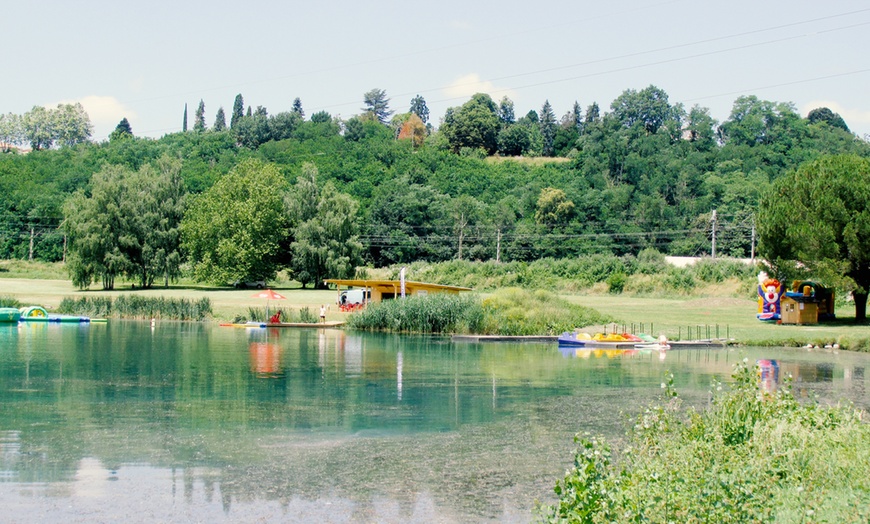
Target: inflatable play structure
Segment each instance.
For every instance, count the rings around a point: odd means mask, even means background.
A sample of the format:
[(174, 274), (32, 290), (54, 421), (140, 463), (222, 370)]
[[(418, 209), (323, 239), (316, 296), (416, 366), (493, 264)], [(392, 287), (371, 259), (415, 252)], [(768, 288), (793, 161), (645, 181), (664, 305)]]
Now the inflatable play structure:
[(758, 308), (757, 319), (764, 321), (773, 321), (784, 324), (814, 324), (820, 321), (835, 319), (834, 302), (834, 289), (826, 288), (813, 281), (794, 281), (790, 290), (782, 294), (782, 285), (778, 280), (770, 278), (762, 271), (758, 278)]
[(758, 308), (757, 319), (764, 321), (779, 321), (781, 318), (781, 284), (777, 279), (768, 277), (769, 276), (763, 271), (758, 274)]

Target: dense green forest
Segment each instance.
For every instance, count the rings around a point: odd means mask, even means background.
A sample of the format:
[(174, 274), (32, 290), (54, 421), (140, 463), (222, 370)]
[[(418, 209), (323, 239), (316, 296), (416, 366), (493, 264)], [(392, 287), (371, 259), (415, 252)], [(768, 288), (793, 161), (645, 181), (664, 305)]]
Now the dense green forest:
[[(148, 286), (177, 278), (180, 268), (207, 282), (270, 276), (286, 267), (304, 283), (352, 273), (354, 266), (452, 260), (526, 261), (604, 253), (626, 256), (650, 248), (671, 255), (709, 255), (715, 233), (717, 254), (742, 257), (751, 255), (756, 207), (772, 183), (806, 162), (828, 154), (847, 153), (870, 158), (870, 145), (852, 134), (841, 117), (822, 107), (802, 118), (791, 104), (744, 96), (735, 101), (729, 119), (717, 123), (705, 108), (670, 104), (666, 92), (652, 85), (641, 91), (625, 90), (604, 112), (594, 102), (583, 111), (577, 102), (559, 119), (549, 102), (517, 119), (512, 101), (479, 94), (461, 106), (449, 109), (434, 130), (423, 97), (414, 97), (406, 113), (391, 112), (384, 90), (365, 93), (366, 112), (345, 121), (320, 111), (307, 118), (297, 98), (290, 111), (271, 114), (261, 106), (244, 114), (241, 94), (236, 98), (228, 125), (222, 107), (209, 128), (201, 102), (190, 130), (153, 139), (138, 137), (124, 118), (108, 141), (65, 143), (59, 138), (22, 155), (10, 147), (0, 160), (0, 257), (71, 261), (81, 286), (100, 280), (110, 288), (117, 274)], [(226, 270), (232, 257), (248, 261)], [(27, 143), (26, 131), (18, 129), (18, 142)], [(5, 114), (6, 125), (17, 119)]]

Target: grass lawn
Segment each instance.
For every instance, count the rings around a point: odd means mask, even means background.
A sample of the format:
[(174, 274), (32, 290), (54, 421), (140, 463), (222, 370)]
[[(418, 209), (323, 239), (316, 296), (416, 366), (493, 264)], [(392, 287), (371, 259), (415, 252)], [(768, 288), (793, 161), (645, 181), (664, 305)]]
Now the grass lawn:
[[(569, 301), (593, 308), (620, 320), (621, 324), (628, 326), (644, 323), (645, 327), (653, 324), (652, 334), (664, 333), (670, 337), (692, 338), (700, 325), (702, 338), (706, 337), (708, 326), (711, 336), (715, 336), (715, 329), (718, 324), (720, 337), (727, 336), (747, 345), (795, 345), (836, 343), (859, 350), (866, 342), (856, 346), (858, 342), (870, 339), (870, 326), (854, 324), (854, 306), (841, 307), (836, 310), (837, 322), (805, 326), (783, 325), (761, 322), (756, 319), (757, 304), (755, 300), (726, 297), (711, 297), (659, 298), (603, 294), (599, 295), (576, 295), (567, 297)], [(687, 337), (686, 332), (692, 329), (692, 337)]]
[[(40, 305), (50, 310), (58, 308), (63, 297), (136, 295), (144, 297), (156, 297), (161, 296), (194, 301), (206, 297), (210, 299), (216, 320), (231, 320), (237, 315), (245, 315), (249, 307), (263, 308), (267, 306), (266, 300), (253, 297), (259, 291), (255, 289), (238, 289), (201, 286), (189, 286), (175, 285), (168, 288), (158, 287), (146, 290), (131, 289), (129, 285), (110, 291), (104, 291), (100, 289), (78, 290), (69, 281), (61, 280), (2, 278), (0, 282), (0, 296), (11, 296), (25, 305)], [(279, 284), (271, 288), (287, 298), (285, 300), (269, 301), (268, 305), (270, 309), (298, 310), (307, 307), (318, 313), (321, 304), (331, 305), (327, 314), (327, 320), (343, 320), (345, 315), (332, 305), (336, 300), (336, 292), (332, 290), (321, 290), (301, 289), (298, 285), (292, 286)]]

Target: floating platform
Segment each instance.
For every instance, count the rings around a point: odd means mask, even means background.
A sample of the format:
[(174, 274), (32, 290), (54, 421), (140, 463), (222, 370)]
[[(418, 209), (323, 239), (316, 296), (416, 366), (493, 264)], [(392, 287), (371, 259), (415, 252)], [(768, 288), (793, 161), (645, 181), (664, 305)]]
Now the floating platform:
[(724, 348), (731, 342), (727, 339), (702, 339), (700, 340), (670, 341), (668, 343), (672, 349), (694, 349), (717, 348)]
[(48, 313), (46, 309), (40, 306), (30, 306), (20, 308), (20, 322), (37, 322), (60, 323), (71, 323), (75, 324), (90, 323), (106, 323), (107, 319), (92, 319), (86, 316), (64, 315), (53, 315)]
[(343, 326), (346, 323), (342, 321), (336, 321), (312, 323), (286, 323), (250, 322), (250, 321), (245, 323), (220, 323), (219, 325), (223, 327), (252, 328), (335, 328)]
[(471, 343), (488, 342), (520, 342), (549, 343), (556, 342), (558, 338), (557, 336), (542, 335), (520, 336), (492, 335), (454, 335), (450, 338), (455, 342), (467, 342)]
[(19, 320), (21, 315), (20, 311), (16, 308), (8, 307), (0, 308), (0, 323), (17, 323)]
[(36, 322), (59, 323), (81, 323), (100, 322), (98, 321), (106, 322), (106, 319), (91, 319), (90, 317), (82, 316), (52, 315), (44, 317), (28, 317), (22, 316), (20, 319), (21, 322)]

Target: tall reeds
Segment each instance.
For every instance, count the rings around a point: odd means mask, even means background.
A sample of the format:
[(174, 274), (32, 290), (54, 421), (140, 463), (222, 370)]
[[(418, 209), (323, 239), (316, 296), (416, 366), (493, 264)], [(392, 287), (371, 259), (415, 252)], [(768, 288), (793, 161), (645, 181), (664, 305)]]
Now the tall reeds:
[(580, 327), (611, 322), (611, 318), (591, 309), (569, 303), (552, 293), (544, 291), (530, 291), (512, 288), (498, 291), (485, 300), (474, 294), (457, 295), (437, 294), (417, 296), (371, 304), (364, 310), (349, 317), (347, 325), (357, 329), (420, 333), (465, 333), (511, 335), (554, 335)]
[(5, 295), (0, 296), (0, 307), (12, 307), (17, 308), (21, 307), (21, 302), (11, 296)]
[(153, 318), (173, 320), (189, 320), (200, 321), (209, 318), (212, 313), (211, 301), (207, 298), (203, 298), (193, 301), (185, 299), (178, 299), (159, 297), (142, 297), (130, 295), (122, 295), (114, 299), (105, 296), (72, 298), (68, 297), (63, 298), (58, 309), (58, 313), (83, 315), (102, 318), (148, 319)]
[(356, 329), (415, 333), (459, 333), (478, 332), (482, 325), (483, 315), (482, 304), (476, 296), (466, 295), (433, 294), (433, 295), (412, 296), (405, 299), (390, 300), (371, 304), (365, 309), (350, 316), (348, 320), (349, 326)]

